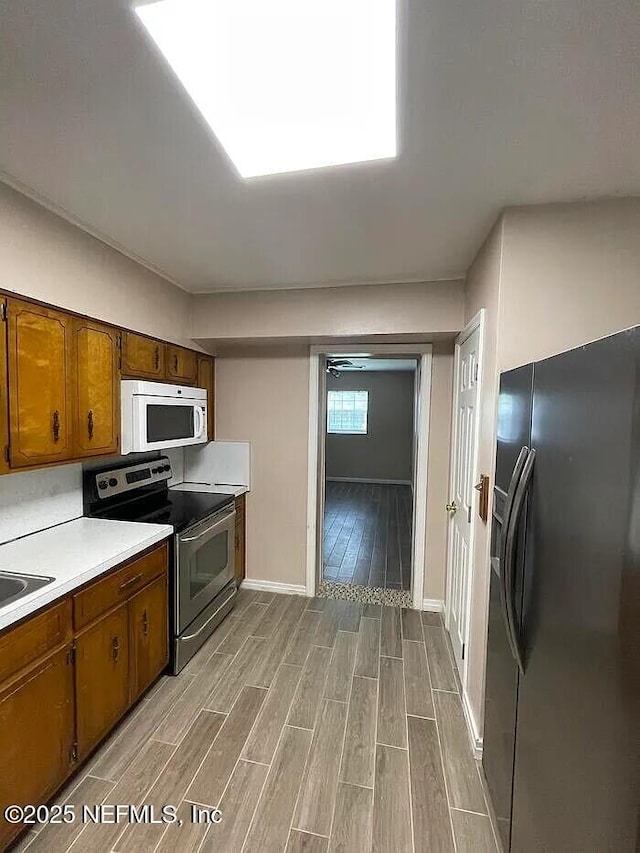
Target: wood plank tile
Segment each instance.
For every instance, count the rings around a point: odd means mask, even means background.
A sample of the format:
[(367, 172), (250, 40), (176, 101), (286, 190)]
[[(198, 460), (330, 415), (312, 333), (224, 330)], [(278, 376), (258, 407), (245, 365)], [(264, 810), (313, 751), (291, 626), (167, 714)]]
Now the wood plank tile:
[(453, 809), (451, 811), (457, 849), (458, 853), (498, 853), (498, 851), (489, 818), (484, 815), (479, 815)]
[[(162, 773), (145, 797), (145, 803), (155, 806), (156, 810), (167, 804), (177, 805), (183, 798), (186, 790), (226, 719), (224, 715), (202, 710), (167, 764)], [(164, 825), (152, 823), (146, 824), (133, 824), (129, 826), (115, 847), (121, 853), (152, 853), (159, 842), (164, 830)]]
[(314, 643), (314, 639), (322, 616), (320, 612), (307, 609), (301, 616), (289, 644), (286, 654), (284, 662), (288, 664), (303, 666), (305, 664), (309, 651)]
[(218, 805), (225, 788), (266, 697), (266, 690), (245, 686), (227, 717), (219, 733), (207, 754), (186, 793), (186, 799), (214, 807)]
[(346, 611), (346, 606), (347, 602), (339, 600), (332, 599), (324, 609), (321, 621), (318, 627), (314, 641), (314, 645), (332, 648), (343, 616)]
[(381, 615), (382, 605), (376, 604), (364, 604), (363, 615), (364, 617), (381, 619)]
[(397, 851), (412, 851), (411, 818), (409, 800), (409, 779), (407, 751), (378, 744), (376, 750), (376, 768), (374, 792), (373, 821), (373, 843), (372, 850), (376, 853), (397, 853)]
[(443, 628), (428, 627), (424, 626), (425, 644), (433, 689), (457, 691), (457, 684), (454, 674), (450, 655), (447, 646)]
[(442, 627), (442, 617), (440, 613), (436, 612), (426, 611), (422, 611), (421, 616), (423, 627)]
[(357, 602), (347, 602), (339, 624), (339, 631), (352, 632), (358, 632), (362, 613), (362, 605)]
[(251, 590), (244, 587), (241, 587), (238, 591), (235, 599), (234, 610), (237, 613), (241, 611), (252, 603), (257, 602), (261, 593), (255, 590)]
[(327, 672), (331, 656), (331, 648), (314, 646), (310, 653), (303, 671), (290, 711), (288, 721), (289, 725), (312, 729), (314, 726), (325, 684)]
[(435, 721), (408, 716), (410, 778), (413, 818), (415, 853), (455, 853), (448, 805), (447, 801), (437, 729)]
[[(373, 808), (373, 789), (365, 788), (340, 782), (336, 802), (336, 809), (330, 844), (330, 853), (369, 853), (371, 849), (372, 820)], [(400, 848), (396, 848), (396, 853), (401, 853)]]
[(302, 668), (288, 665), (282, 665), (276, 675), (268, 695), (261, 709), (254, 727), (245, 745), (242, 755), (246, 760), (270, 764), (274, 754), (302, 673)]
[(401, 618), (402, 638), (405, 640), (423, 642), (423, 637), (421, 615), (419, 611), (413, 609), (403, 608), (401, 612)]
[(250, 605), (240, 614), (238, 619), (216, 650), (219, 653), (235, 655), (240, 649), (248, 637), (251, 636), (254, 629), (264, 617), (266, 608), (264, 604), (255, 603)]
[(355, 663), (358, 640), (357, 634), (339, 631), (336, 640), (328, 672), (324, 693), (325, 698), (346, 702), (348, 700)]
[(286, 853), (327, 853), (329, 839), (324, 837), (303, 832), (293, 829), (290, 833), (289, 840), (286, 849)]
[(242, 853), (281, 853), (287, 842), (292, 818), (300, 785), (310, 746), (312, 732), (285, 726), (282, 737), (268, 775)]
[(345, 703), (331, 700), (324, 700), (317, 721), (294, 816), (293, 827), (320, 835), (330, 836), (343, 743), (347, 709)]
[(406, 698), (406, 712), (413, 715), (435, 719), (435, 714), (432, 697), (431, 685), (424, 643), (403, 640), (405, 694)]
[(273, 601), (275, 594), (271, 592), (265, 591), (257, 591), (256, 602), (262, 604), (269, 604)]
[[(178, 808), (177, 814), (181, 824), (177, 823), (169, 824), (166, 828), (160, 844), (156, 849), (155, 853), (175, 853), (179, 851), (183, 853), (197, 853), (204, 837), (208, 830), (208, 824), (203, 821), (193, 820), (192, 810), (195, 806), (191, 803), (183, 801)], [(196, 809), (202, 808), (196, 805)]]
[(381, 657), (380, 662), (379, 693), (377, 735), (377, 742), (401, 748), (407, 748), (406, 729), (406, 713), (404, 687), (403, 662), (397, 659)]
[(106, 799), (114, 787), (112, 783), (88, 775), (78, 783), (64, 800), (65, 804), (69, 804), (75, 807), (76, 820), (72, 823), (48, 824), (42, 827), (27, 849), (35, 853), (52, 853), (52, 851), (65, 851), (81, 833), (84, 827), (81, 816), (83, 806), (96, 807)]
[[(120, 780), (110, 793), (109, 802), (113, 804), (128, 804), (140, 806), (144, 800), (144, 796), (154, 783), (172, 755), (175, 747), (155, 741), (149, 741), (129, 766)], [(126, 824), (110, 823), (88, 823), (74, 843), (72, 849), (73, 853), (93, 853), (98, 850), (111, 850), (126, 828)]]
[(329, 599), (317, 597), (313, 597), (309, 599), (306, 610), (309, 610), (319, 612), (323, 612)]
[(210, 826), (201, 849), (200, 853), (237, 853), (241, 850), (269, 769), (266, 765), (245, 762), (241, 759), (238, 763), (230, 780), (219, 807), (223, 816), (222, 823)]
[(284, 614), (291, 597), (286, 595), (275, 595), (262, 617), (252, 630), (252, 636), (256, 637), (267, 638), (271, 637), (277, 625)]
[(472, 754), (460, 699), (457, 694), (435, 691), (434, 696), (436, 715), (441, 741), (450, 805), (454, 807), (485, 814), (487, 811), (479, 777)]
[(256, 664), (250, 681), (253, 685), (266, 688), (270, 686), (290, 644), (297, 623), (304, 611), (305, 600), (298, 596), (291, 596), (287, 608), (273, 634), (266, 642), (260, 657), (256, 660)]
[(381, 620), (366, 618), (362, 617), (360, 626), (357, 657), (356, 655), (355, 675), (376, 678), (378, 678), (380, 639), (380, 630)]
[(402, 643), (401, 620), (400, 608), (394, 607), (384, 606), (382, 610), (381, 623), (381, 631), (380, 654), (385, 656), (398, 658), (402, 658)]
[(167, 679), (155, 694), (153, 701), (140, 703), (130, 716), (120, 725), (90, 765), (91, 774), (104, 779), (118, 781), (137, 754), (152, 736), (152, 734), (171, 709), (182, 693), (192, 683), (192, 679), (178, 676)]
[(225, 670), (229, 665), (232, 659), (232, 655), (214, 652), (199, 675), (179, 697), (162, 721), (153, 734), (153, 738), (168, 743), (178, 744), (193, 722), (198, 713), (202, 710), (209, 696), (220, 680)]
[(228, 713), (236, 700), (243, 686), (251, 681), (257, 666), (261, 662), (266, 640), (250, 636), (245, 642), (241, 649), (224, 672), (218, 684), (205, 702), (205, 708), (222, 713)]
[(354, 676), (348, 711), (343, 758), (340, 774), (340, 779), (346, 782), (362, 786), (373, 786), (374, 775), (378, 681)]

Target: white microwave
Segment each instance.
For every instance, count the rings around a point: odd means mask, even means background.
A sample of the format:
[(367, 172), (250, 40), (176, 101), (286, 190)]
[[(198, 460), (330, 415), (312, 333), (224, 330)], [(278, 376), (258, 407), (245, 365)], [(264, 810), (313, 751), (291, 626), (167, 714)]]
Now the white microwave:
[(207, 393), (206, 389), (135, 380), (122, 380), (121, 385), (121, 453), (143, 452), (204, 443), (208, 440), (207, 433)]

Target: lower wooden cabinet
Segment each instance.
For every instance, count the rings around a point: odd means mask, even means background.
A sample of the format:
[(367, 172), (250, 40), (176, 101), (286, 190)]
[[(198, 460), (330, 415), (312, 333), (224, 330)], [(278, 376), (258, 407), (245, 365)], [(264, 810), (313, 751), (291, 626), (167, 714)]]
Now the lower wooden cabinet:
[[(75, 716), (72, 655), (70, 645), (57, 649), (0, 688), (0, 816), (7, 805), (37, 805), (45, 802), (63, 783), (75, 766), (73, 754)], [(2, 816), (0, 820), (0, 849), (4, 850), (6, 846), (21, 830), (21, 826), (7, 823)]]
[(235, 550), (234, 573), (238, 587), (246, 575), (246, 522), (245, 518), (246, 496), (243, 495), (235, 499), (236, 518), (235, 527)]
[(128, 708), (130, 692), (129, 661), (129, 606), (127, 602), (100, 619), (82, 632), (76, 639), (76, 654), (77, 747), (79, 759), (84, 758), (97, 743), (107, 734)]
[[(0, 633), (0, 852), (23, 830), (22, 824), (10, 825), (3, 818), (4, 807), (11, 804), (45, 804), (163, 670), (168, 660), (168, 548), (165, 542), (23, 622)], [(118, 592), (125, 583), (125, 594), (114, 598), (114, 578)]]
[(165, 574), (135, 595), (129, 605), (130, 695), (130, 701), (135, 701), (155, 679), (168, 663), (168, 613), (167, 578)]

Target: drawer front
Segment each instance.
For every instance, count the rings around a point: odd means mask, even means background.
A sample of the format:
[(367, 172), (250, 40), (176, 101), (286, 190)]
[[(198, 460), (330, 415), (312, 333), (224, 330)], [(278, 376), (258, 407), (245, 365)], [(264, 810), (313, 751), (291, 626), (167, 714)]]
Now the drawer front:
[(167, 571), (168, 547), (165, 542), (159, 547), (101, 578), (73, 596), (74, 620), (75, 629), (77, 630), (89, 624), (103, 613), (122, 602), (127, 600), (152, 580)]
[(71, 603), (69, 598), (38, 615), (29, 618), (19, 626), (7, 628), (0, 638), (0, 682), (4, 681), (56, 647), (71, 641), (72, 632)]

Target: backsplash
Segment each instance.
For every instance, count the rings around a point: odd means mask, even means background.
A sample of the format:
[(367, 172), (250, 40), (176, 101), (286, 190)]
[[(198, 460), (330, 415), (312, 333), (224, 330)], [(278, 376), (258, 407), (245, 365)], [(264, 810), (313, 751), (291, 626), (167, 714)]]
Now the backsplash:
[(82, 485), (82, 465), (78, 463), (28, 472), (3, 475), (0, 479), (0, 544), (5, 542), (83, 516)]

